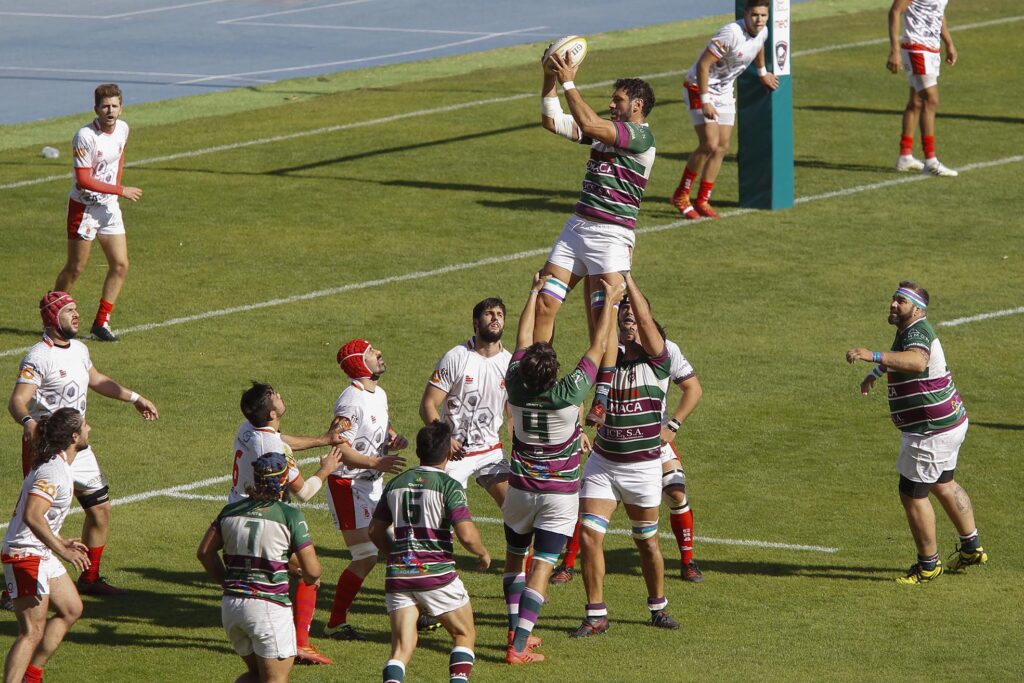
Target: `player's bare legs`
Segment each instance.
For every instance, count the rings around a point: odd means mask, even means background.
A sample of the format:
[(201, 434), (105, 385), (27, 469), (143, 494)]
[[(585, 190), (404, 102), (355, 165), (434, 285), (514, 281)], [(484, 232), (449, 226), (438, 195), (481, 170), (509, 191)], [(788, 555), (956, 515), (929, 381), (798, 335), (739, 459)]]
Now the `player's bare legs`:
[(914, 88), (910, 86), (908, 102), (903, 115), (902, 128), (902, 135), (911, 138), (915, 137), (920, 121), (922, 106), (922, 102)]
[(67, 259), (63, 268), (57, 277), (54, 287), (54, 291), (65, 291), (70, 293), (74, 285), (83, 272), (88, 262), (91, 251), (92, 242), (80, 239), (68, 239), (67, 244)]
[(377, 549), (370, 540), (367, 529), (356, 529), (352, 530), (341, 530), (344, 540), (353, 558), (339, 577), (333, 601), (331, 614), (325, 630), (327, 636), (342, 640), (366, 640), (365, 636), (357, 632), (347, 624), (348, 612), (365, 579), (377, 564)]
[(106, 256), (108, 267), (102, 290), (102, 298), (111, 304), (115, 304), (124, 283), (129, 264), (126, 234), (116, 234), (114, 235), (101, 235), (97, 238)]
[(109, 535), (109, 524), (111, 509), (110, 501), (84, 509), (85, 519), (83, 525), (82, 540), (85, 545), (90, 548), (105, 546)]
[(507, 481), (507, 477), (502, 476), (496, 477), (482, 477), (478, 480), (480, 484), (488, 493), (497, 504), (500, 509), (503, 504), (509, 487)]
[(937, 553), (934, 510), (930, 501), (927, 497), (923, 498), (914, 498), (901, 493), (900, 496), (915, 543), (919, 557), (929, 557)]
[[(19, 634), (11, 648), (4, 667), (4, 683), (20, 683), (29, 664), (42, 669), (62, 641), (67, 632), (82, 614), (83, 608), (81, 600), (69, 576), (65, 574), (49, 581), (50, 595), (21, 597), (15, 600), (19, 630)], [(47, 621), (47, 613), (51, 606), (56, 613)]]
[(966, 492), (955, 480), (943, 483), (937, 483), (932, 486), (931, 491), (942, 504), (943, 508), (961, 536), (967, 535), (977, 530), (972, 504)]
[[(664, 559), (660, 549), (660, 537), (656, 534), (646, 539), (633, 539), (639, 552), (642, 572), (647, 588), (649, 597), (660, 597), (665, 595), (664, 584)], [(659, 517), (659, 508), (645, 508), (628, 504), (624, 506), (629, 520), (646, 521), (656, 524)]]
[[(605, 574), (604, 540), (605, 534), (585, 524), (581, 526), (580, 543), (583, 562), (582, 570), (587, 601), (590, 605), (603, 603), (603, 582)], [(596, 515), (607, 520), (611, 518), (617, 506), (615, 501), (591, 498), (580, 498), (580, 515)]]
[(267, 659), (259, 657), (254, 654), (251, 654), (242, 658), (250, 669), (236, 679), (235, 683), (287, 683), (294, 663), (294, 658), (290, 657), (285, 659)]
[(400, 661), (404, 667), (409, 663), (418, 641), (417, 622), (419, 611), (417, 607), (411, 605), (388, 613), (391, 626), (391, 650), (390, 659)]
[(534, 342), (550, 342), (554, 332), (555, 319), (565, 297), (575, 286), (581, 278), (566, 269), (547, 262), (541, 271), (541, 279), (555, 278), (567, 288), (565, 291), (555, 291), (561, 289), (561, 286), (554, 283), (545, 286), (541, 291), (541, 295), (537, 297), (534, 333)]

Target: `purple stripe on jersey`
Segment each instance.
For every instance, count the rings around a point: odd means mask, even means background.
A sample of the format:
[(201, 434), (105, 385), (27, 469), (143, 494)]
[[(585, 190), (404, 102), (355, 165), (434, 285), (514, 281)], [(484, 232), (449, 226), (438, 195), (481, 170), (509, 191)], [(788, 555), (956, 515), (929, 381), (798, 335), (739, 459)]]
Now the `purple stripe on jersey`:
[(472, 517), (469, 508), (466, 506), (460, 506), (450, 511), (450, 518), (453, 524), (458, 522), (467, 521), (471, 521)]
[(660, 447), (648, 450), (625, 454), (608, 452), (601, 448), (599, 444), (595, 443), (593, 452), (611, 461), (619, 463), (631, 463), (651, 461), (660, 459), (661, 451)]
[(236, 555), (224, 554), (224, 563), (226, 567), (245, 568), (250, 568), (267, 571), (278, 572), (286, 570), (288, 565), (287, 561), (274, 561), (263, 558), (252, 556)]
[(621, 204), (636, 207), (640, 207), (640, 198), (622, 191), (609, 188), (602, 188), (600, 195), (592, 192), (587, 194)]
[(312, 540), (310, 539), (293, 549), (293, 552), (296, 553), (309, 546), (312, 546), (313, 544)]
[(583, 371), (592, 382), (596, 380), (598, 369), (595, 363), (590, 358), (585, 356), (579, 362), (576, 367), (579, 370)]
[(246, 593), (260, 593), (274, 595), (288, 595), (289, 591), (289, 586), (287, 580), (282, 584), (270, 584), (244, 580), (233, 580), (231, 581), (225, 581), (223, 587), (226, 593), (233, 590)]
[(513, 354), (509, 363), (521, 360), (525, 356), (526, 349), (517, 349)]
[(558, 493), (573, 494), (578, 492), (580, 487), (580, 483), (579, 479), (569, 481), (549, 479), (536, 479), (524, 477), (516, 474), (511, 474), (509, 478), (509, 485), (520, 490), (550, 493)]
[(889, 398), (898, 398), (919, 393), (928, 392), (936, 392), (948, 388), (952, 382), (951, 375), (948, 374), (942, 377), (932, 379), (912, 380), (888, 385), (890, 392)]
[(592, 219), (598, 222), (620, 225), (630, 229), (635, 229), (636, 220), (630, 218), (622, 217), (593, 208), (578, 201), (574, 208), (574, 213), (579, 216)]
[(957, 392), (949, 399), (932, 405), (913, 408), (893, 413), (892, 418), (895, 425), (900, 426), (907, 426), (928, 421), (938, 421), (951, 416), (962, 410), (962, 400)]
[(457, 576), (455, 570), (441, 575), (425, 577), (409, 578), (386, 578), (385, 583), (385, 588), (386, 592), (396, 592), (408, 590), (428, 590), (442, 587), (452, 582)]
[(624, 122), (612, 122), (616, 129), (616, 133), (615, 146), (619, 148), (623, 148), (627, 147), (631, 138), (629, 128)]
[(579, 438), (580, 430), (577, 428), (569, 439), (559, 444), (528, 444), (521, 441), (513, 433), (513, 452), (519, 454), (521, 458), (533, 459), (560, 453), (571, 446), (574, 441)]

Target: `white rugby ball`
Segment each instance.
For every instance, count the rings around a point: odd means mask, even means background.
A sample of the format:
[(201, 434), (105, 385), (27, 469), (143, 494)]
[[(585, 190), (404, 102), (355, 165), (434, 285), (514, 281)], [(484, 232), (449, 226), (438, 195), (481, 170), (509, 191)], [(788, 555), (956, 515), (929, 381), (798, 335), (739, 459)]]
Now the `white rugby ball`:
[(567, 35), (551, 43), (545, 51), (541, 60), (545, 70), (549, 73), (551, 73), (550, 59), (553, 54), (558, 54), (566, 58), (571, 65), (578, 65), (583, 61), (587, 54), (588, 50), (588, 45), (587, 41), (584, 37), (573, 35)]

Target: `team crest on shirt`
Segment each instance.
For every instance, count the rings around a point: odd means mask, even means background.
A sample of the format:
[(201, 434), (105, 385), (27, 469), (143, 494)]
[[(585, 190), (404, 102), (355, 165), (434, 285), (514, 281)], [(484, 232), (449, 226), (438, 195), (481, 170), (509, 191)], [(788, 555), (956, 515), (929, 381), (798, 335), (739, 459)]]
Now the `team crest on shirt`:
[(377, 420), (375, 415), (371, 415), (371, 423), (374, 424), (375, 424)]
[(21, 378), (27, 380), (31, 380), (35, 378), (35, 374), (32, 368), (27, 366), (23, 368), (20, 374)]
[(342, 432), (348, 431), (352, 428), (352, 423), (350, 419), (341, 415), (336, 418), (338, 430)]
[(59, 369), (59, 374), (61, 378), (65, 378), (67, 374), (65, 370), (63, 369)]
[(432, 383), (436, 383), (440, 381), (441, 379), (441, 375), (440, 371), (436, 370), (432, 373), (431, 380)]
[(87, 159), (88, 153), (87, 149), (83, 148), (76, 148), (72, 151), (75, 158), (83, 161)]
[(33, 486), (33, 488), (42, 492), (52, 498), (56, 497), (57, 487), (46, 480), (40, 479)]
[(465, 379), (465, 384), (469, 384), (473, 383), (474, 379), (472, 376), (466, 374)]

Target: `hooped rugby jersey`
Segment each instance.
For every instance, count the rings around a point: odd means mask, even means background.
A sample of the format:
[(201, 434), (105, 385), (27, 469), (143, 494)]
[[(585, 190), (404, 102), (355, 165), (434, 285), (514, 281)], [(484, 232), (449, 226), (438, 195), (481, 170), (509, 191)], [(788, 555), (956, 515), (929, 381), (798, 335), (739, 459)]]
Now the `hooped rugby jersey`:
[(948, 0), (912, 0), (903, 15), (903, 31), (901, 39), (903, 49), (930, 51), (935, 52), (939, 51), (941, 43), (941, 31), (944, 13)]
[(940, 343), (934, 330), (926, 318), (921, 318), (896, 335), (891, 350), (897, 352), (917, 348), (929, 353), (928, 365), (922, 373), (902, 373), (890, 369), (887, 373), (889, 407), (892, 421), (901, 431), (916, 434), (932, 434), (951, 430), (963, 423), (968, 417), (962, 400), (955, 386)]
[(500, 428), (503, 423), (507, 400), (505, 379), (511, 355), (506, 349), (491, 357), (484, 357), (475, 349), (475, 337), (471, 337), (467, 342), (452, 348), (441, 358), (428, 383), (447, 394), (443, 403), (442, 418), (452, 430), (453, 437), (463, 444), (466, 456), (490, 451), (501, 442)]
[(58, 536), (65, 518), (69, 512), (74, 492), (74, 484), (70, 466), (65, 459), (66, 455), (62, 452), (54, 458), (30, 470), (24, 481), (14, 514), (7, 530), (3, 545), (2, 553), (9, 556), (24, 555), (34, 555), (48, 557), (52, 552), (31, 530), (25, 522), (25, 509), (30, 496), (39, 496), (51, 505), (44, 515), (51, 532)]
[[(705, 49), (711, 53), (718, 60), (710, 67), (708, 85), (710, 93), (732, 96), (733, 83), (754, 61), (763, 47), (768, 35), (767, 27), (763, 28), (756, 36), (751, 36), (747, 33), (745, 19), (740, 19), (722, 27), (708, 42)], [(699, 85), (697, 70), (698, 64), (704, 50), (690, 68), (685, 78), (686, 85), (695, 87)]]
[(238, 502), (226, 505), (211, 525), (221, 533), (223, 544), (223, 560), (226, 572), (223, 586), (224, 596), (262, 599), (290, 607), (288, 564), (291, 555), (312, 544), (307, 525), (301, 510), (279, 501), (270, 502), (247, 498)]
[[(106, 134), (101, 129), (97, 119), (90, 124), (78, 130), (72, 142), (73, 164), (74, 168), (91, 168), (93, 177), (105, 183), (116, 185), (123, 155), (130, 129), (125, 121), (117, 120), (113, 133)], [(73, 200), (86, 205), (117, 203), (118, 195), (92, 192), (78, 186), (74, 179), (69, 197)]]
[(653, 357), (645, 355), (630, 361), (619, 359), (613, 377), (604, 425), (598, 429), (593, 452), (611, 461), (626, 463), (660, 459), (660, 437), (667, 385), (662, 384), (670, 376), (670, 363), (667, 344), (660, 355)]
[(580, 485), (581, 431), (579, 420), (579, 406), (585, 400), (596, 378), (597, 368), (589, 358), (584, 356), (573, 371), (557, 382), (554, 386), (539, 394), (531, 394), (520, 376), (519, 364), (526, 351), (519, 350), (512, 356), (506, 379), (514, 430), (511, 454), (509, 485), (522, 490), (561, 493), (577, 493)]
[(580, 197), (574, 208), (574, 214), (601, 223), (609, 223), (635, 229), (641, 201), (648, 183), (656, 154), (654, 135), (647, 123), (613, 122), (616, 129), (616, 142), (611, 145), (582, 136), (579, 143), (592, 146)]
[(37, 419), (64, 407), (76, 408), (83, 416), (86, 412), (89, 383), (89, 371), (92, 367), (89, 351), (85, 344), (77, 340), (70, 340), (68, 347), (58, 346), (45, 334), (41, 340), (30, 349), (21, 362), (17, 384), (32, 384), (38, 388), (28, 407), (33, 418)]
[(431, 590), (446, 585), (457, 577), (453, 551), (453, 524), (471, 520), (465, 491), (457, 481), (436, 467), (422, 466), (406, 471), (389, 481), (374, 512), (374, 518), (394, 526), (394, 540), (387, 561), (385, 591)]
[(289, 484), (299, 476), (299, 471), (294, 459), (292, 450), (283, 440), (279, 431), (271, 427), (255, 428), (246, 420), (237, 430), (234, 445), (232, 472), (232, 485), (227, 499), (230, 504), (247, 497), (249, 488), (253, 486), (255, 481), (253, 466), (258, 458), (267, 453), (281, 453), (286, 456), (289, 468), (288, 475)]
[[(387, 446), (389, 442), (389, 412), (386, 392), (378, 385), (372, 391), (365, 388), (359, 380), (352, 380), (350, 385), (343, 390), (334, 406), (334, 415), (339, 421), (340, 432), (356, 452), (369, 457), (381, 457), (387, 455)], [(383, 475), (380, 471), (342, 466), (333, 472), (333, 476), (375, 480)]]

